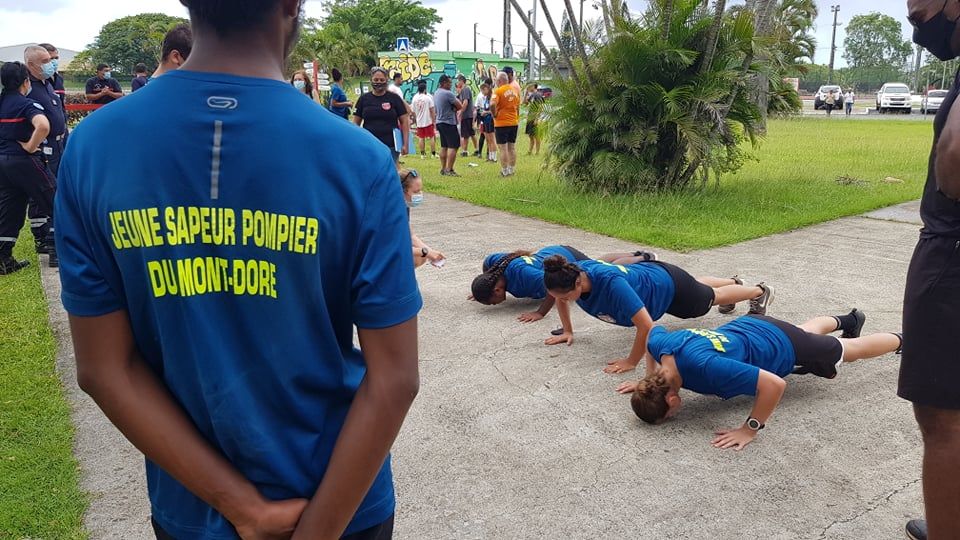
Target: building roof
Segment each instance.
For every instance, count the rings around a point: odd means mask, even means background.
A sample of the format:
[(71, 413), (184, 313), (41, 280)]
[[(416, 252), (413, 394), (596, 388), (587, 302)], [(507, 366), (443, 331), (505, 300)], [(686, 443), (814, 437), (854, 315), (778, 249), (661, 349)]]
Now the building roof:
[[(37, 43), (25, 43), (0, 47), (0, 62), (23, 61), (23, 54), (26, 47), (33, 45), (37, 45)], [(73, 59), (80, 52), (63, 48), (58, 48), (60, 55), (60, 70), (65, 69)]]

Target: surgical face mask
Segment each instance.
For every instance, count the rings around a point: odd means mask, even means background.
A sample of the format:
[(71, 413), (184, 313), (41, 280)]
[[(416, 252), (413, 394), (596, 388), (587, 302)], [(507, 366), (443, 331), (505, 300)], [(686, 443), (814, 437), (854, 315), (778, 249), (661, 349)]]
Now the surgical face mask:
[(293, 82), (293, 86), (298, 90), (303, 90), (305, 87), (305, 81), (301, 80), (296, 80)]
[(107, 80), (111, 79), (112, 73), (109, 71), (105, 71), (107, 72), (104, 72), (103, 78)]
[(59, 59), (55, 58), (50, 60), (51, 65), (52, 63), (54, 73), (58, 72), (59, 66)]
[(57, 72), (57, 67), (52, 60), (48, 63), (41, 65), (42, 72), (44, 76), (44, 79), (48, 79), (52, 77)]
[[(957, 57), (958, 53), (953, 50), (952, 40), (958, 24), (956, 20), (950, 20), (944, 13), (942, 8), (940, 12), (928, 21), (921, 23), (911, 22), (914, 26), (913, 41), (941, 60), (948, 61)], [(943, 6), (946, 7), (946, 1)]]
[(412, 194), (411, 199), (409, 206), (412, 208), (416, 208), (422, 205), (424, 200), (424, 195), (421, 193), (415, 193), (417, 194)]

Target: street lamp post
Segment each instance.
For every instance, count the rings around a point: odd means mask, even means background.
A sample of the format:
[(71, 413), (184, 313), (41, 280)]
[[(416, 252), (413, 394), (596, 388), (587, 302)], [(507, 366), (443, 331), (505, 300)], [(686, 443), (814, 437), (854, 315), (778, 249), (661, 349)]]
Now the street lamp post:
[(478, 52), (477, 45), (477, 35), (478, 23), (474, 23), (473, 49), (474, 53)]
[(832, 78), (834, 70), (835, 55), (836, 49), (836, 32), (838, 24), (838, 15), (840, 8), (839, 4), (831, 6), (831, 10), (834, 16), (831, 45), (828, 78), (828, 84), (832, 84)]

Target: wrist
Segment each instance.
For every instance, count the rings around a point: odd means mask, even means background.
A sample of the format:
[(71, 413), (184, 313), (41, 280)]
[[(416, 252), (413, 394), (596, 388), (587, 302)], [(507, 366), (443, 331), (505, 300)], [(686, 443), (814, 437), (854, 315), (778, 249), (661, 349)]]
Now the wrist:
[(214, 496), (212, 504), (227, 520), (235, 526), (253, 523), (263, 514), (267, 501), (252, 485), (246, 485), (239, 489), (225, 489)]
[(761, 422), (758, 419), (751, 416), (745, 421), (744, 426), (746, 428), (750, 431), (756, 433), (765, 428), (765, 424)]

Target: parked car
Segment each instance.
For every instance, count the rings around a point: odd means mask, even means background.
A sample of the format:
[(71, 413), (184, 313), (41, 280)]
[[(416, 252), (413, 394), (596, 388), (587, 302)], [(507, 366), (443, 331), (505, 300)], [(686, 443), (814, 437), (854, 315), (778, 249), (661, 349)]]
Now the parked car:
[(554, 90), (550, 87), (544, 86), (540, 86), (539, 89), (544, 98), (544, 99), (548, 99), (552, 97)]
[(921, 113), (925, 115), (932, 112), (938, 112), (945, 98), (948, 94), (948, 90), (929, 90), (922, 100), (921, 105)]
[(825, 109), (827, 96), (832, 90), (835, 100), (834, 109), (842, 109), (843, 103), (844, 103), (843, 92), (840, 86), (836, 85), (824, 85), (819, 88), (814, 97), (814, 106), (815, 110), (820, 110)]
[(892, 111), (899, 111), (908, 114), (912, 113), (912, 94), (908, 86), (902, 83), (885, 83), (876, 94), (876, 109), (880, 114)]

